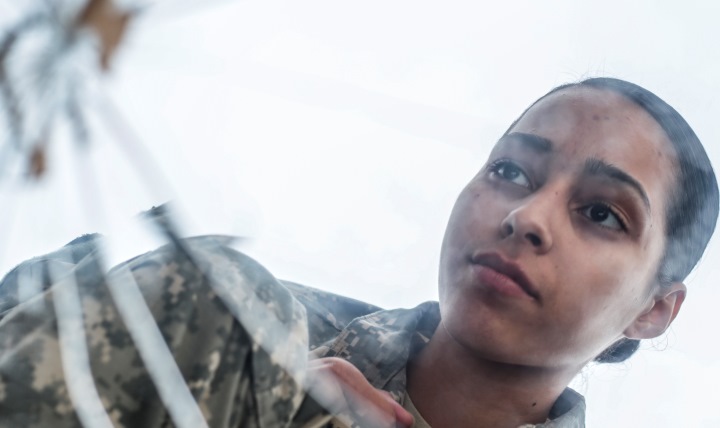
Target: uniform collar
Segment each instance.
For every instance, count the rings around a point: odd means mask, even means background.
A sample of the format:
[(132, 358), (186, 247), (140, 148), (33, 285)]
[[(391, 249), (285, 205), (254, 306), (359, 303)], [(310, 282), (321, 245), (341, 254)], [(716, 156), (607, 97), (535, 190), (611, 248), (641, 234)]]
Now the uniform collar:
[[(374, 387), (388, 391), (400, 403), (406, 391), (406, 366), (409, 359), (423, 348), (429, 340), (440, 322), (439, 302), (425, 302), (412, 309), (382, 310), (354, 319), (335, 337), (316, 350), (315, 355), (319, 357), (339, 357), (347, 360), (357, 367)], [(583, 396), (567, 387), (552, 407), (548, 422), (533, 426), (537, 428), (584, 428), (585, 404)]]
[(395, 391), (386, 387), (399, 372), (404, 371), (408, 360), (413, 353), (418, 351), (427, 343), (437, 327), (440, 319), (438, 302), (425, 302), (412, 309), (404, 309), (382, 310), (354, 319), (341, 331), (339, 335), (327, 343), (315, 353), (320, 357), (339, 357), (347, 360), (357, 367), (374, 387), (387, 390), (394, 395), (404, 393), (405, 384), (392, 386), (402, 387), (402, 391)]

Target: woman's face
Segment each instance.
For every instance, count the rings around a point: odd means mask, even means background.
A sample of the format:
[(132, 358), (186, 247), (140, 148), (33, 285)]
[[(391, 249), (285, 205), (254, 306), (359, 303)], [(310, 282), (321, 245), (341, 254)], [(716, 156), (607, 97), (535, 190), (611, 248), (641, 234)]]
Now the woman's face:
[(661, 127), (643, 109), (613, 92), (576, 86), (553, 94), (534, 105), (495, 146), (487, 163), (459, 195), (450, 218), (443, 244), (440, 271), (440, 296), (443, 327), (456, 343), (486, 358), (507, 363), (548, 367), (582, 366), (628, 332), (631, 325), (652, 306), (655, 276), (665, 245), (665, 214), (675, 176), (674, 151)]

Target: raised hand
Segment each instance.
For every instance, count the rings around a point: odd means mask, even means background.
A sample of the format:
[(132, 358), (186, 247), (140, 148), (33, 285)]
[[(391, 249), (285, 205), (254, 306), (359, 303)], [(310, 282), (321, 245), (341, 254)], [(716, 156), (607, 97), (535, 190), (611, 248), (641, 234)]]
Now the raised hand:
[(389, 393), (375, 388), (369, 383), (361, 372), (349, 362), (340, 358), (329, 357), (313, 360), (308, 363), (308, 380), (310, 392), (317, 401), (326, 407), (341, 420), (346, 419), (362, 426), (377, 428), (392, 428), (401, 427), (408, 428), (413, 425), (413, 417), (400, 404), (393, 400)]

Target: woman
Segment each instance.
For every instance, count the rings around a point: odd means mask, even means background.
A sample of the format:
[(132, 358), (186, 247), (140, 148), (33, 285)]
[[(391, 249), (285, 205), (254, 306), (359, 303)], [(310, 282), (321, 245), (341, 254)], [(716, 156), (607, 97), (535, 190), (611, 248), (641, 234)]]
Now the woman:
[[(290, 283), (280, 283), (256, 263), (210, 238), (181, 242), (130, 261), (102, 278), (92, 261), (79, 262), (74, 274), (82, 300), (95, 397), (117, 426), (161, 426), (169, 421), (183, 425), (183, 410), (151, 369), (153, 356), (145, 351), (129, 317), (112, 302), (118, 297), (99, 285), (130, 278), (137, 282), (200, 412), (211, 426), (410, 426), (455, 427), (584, 427), (584, 401), (566, 385), (589, 361), (622, 362), (636, 350), (639, 340), (660, 336), (679, 313), (687, 291), (682, 282), (700, 258), (715, 227), (718, 211), (718, 188), (712, 167), (697, 137), (676, 111), (645, 89), (621, 80), (600, 78), (556, 88), (530, 106), (499, 140), (486, 164), (461, 193), (451, 214), (442, 249), (439, 284), (440, 302), (427, 302), (413, 309), (386, 310)], [(55, 313), (29, 318), (26, 301), (10, 311), (0, 322), (10, 356), (0, 360), (0, 422), (31, 426), (93, 424), (94, 418), (58, 361), (64, 336), (54, 327)], [(44, 303), (57, 311), (54, 295), (63, 295), (67, 281), (46, 281)], [(13, 289), (32, 264), (25, 264), (4, 281), (1, 289)], [(30, 363), (30, 373), (42, 373), (44, 381), (17, 371)], [(311, 348), (312, 360), (306, 365), (303, 347)]]
[[(410, 367), (409, 391), (432, 426), (516, 426), (523, 422), (542, 422), (570, 380), (590, 361), (624, 361), (637, 347), (638, 340), (660, 336), (676, 316), (687, 293), (682, 281), (700, 258), (714, 228), (718, 208), (717, 185), (707, 158), (696, 136), (676, 112), (652, 94), (627, 82), (611, 79), (592, 79), (556, 89), (535, 103), (510, 128), (495, 147), (486, 166), (461, 193), (450, 220), (441, 258), (440, 292), (442, 323), (426, 349)], [(429, 385), (451, 384), (467, 393), (460, 397), (434, 396)], [(483, 401), (501, 403), (475, 412), (452, 412), (453, 403), (460, 407)]]
[[(506, 132), (492, 151), (488, 162), (460, 194), (452, 213), (443, 244), (440, 271), (440, 320), (427, 346), (408, 359), (406, 405), (425, 427), (461, 427), (465, 426), (510, 427), (552, 421), (548, 426), (582, 426), (584, 406), (580, 397), (565, 387), (589, 361), (616, 362), (625, 360), (637, 349), (639, 341), (661, 335), (679, 312), (687, 291), (682, 281), (698, 261), (714, 229), (718, 211), (718, 191), (714, 173), (698, 139), (678, 113), (650, 92), (622, 80), (599, 78), (557, 88), (534, 103)], [(339, 363), (345, 372), (353, 370)]]

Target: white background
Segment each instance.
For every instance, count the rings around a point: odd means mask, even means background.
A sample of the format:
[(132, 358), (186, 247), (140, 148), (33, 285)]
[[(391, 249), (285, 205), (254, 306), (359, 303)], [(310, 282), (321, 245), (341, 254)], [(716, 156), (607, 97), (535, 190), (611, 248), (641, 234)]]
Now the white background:
[[(181, 213), (185, 233), (223, 233), (250, 237), (239, 246), (267, 266), (275, 275), (388, 307), (408, 307), (435, 298), (439, 250), (445, 224), (456, 195), (481, 166), (494, 142), (527, 105), (556, 85), (590, 76), (608, 75), (636, 82), (660, 95), (684, 115), (704, 143), (716, 168), (720, 167), (719, 127), (720, 59), (719, 5), (713, 2), (609, 1), (598, 3), (563, 1), (472, 2), (382, 1), (166, 1), (146, 9), (135, 22), (109, 76), (86, 96), (94, 126), (92, 150), (80, 161), (62, 134), (53, 142), (49, 176), (36, 185), (4, 181), (0, 198), (0, 235), (4, 237), (0, 260), (3, 271), (24, 259), (61, 246), (82, 232), (99, 231), (111, 237), (118, 259), (152, 248), (157, 242), (132, 219), (137, 212), (172, 198)], [(688, 279), (689, 296), (669, 335), (647, 345), (625, 365), (589, 367), (573, 384), (587, 396), (589, 427), (686, 427), (719, 426), (720, 345), (716, 339), (720, 244), (715, 236), (701, 266)], [(132, 142), (116, 114), (106, 114), (111, 99), (139, 140)]]

